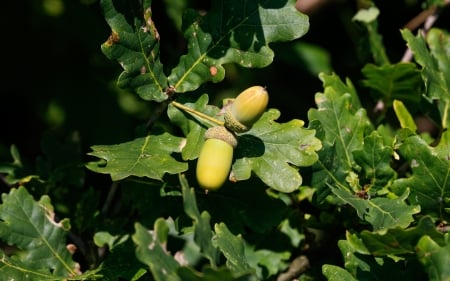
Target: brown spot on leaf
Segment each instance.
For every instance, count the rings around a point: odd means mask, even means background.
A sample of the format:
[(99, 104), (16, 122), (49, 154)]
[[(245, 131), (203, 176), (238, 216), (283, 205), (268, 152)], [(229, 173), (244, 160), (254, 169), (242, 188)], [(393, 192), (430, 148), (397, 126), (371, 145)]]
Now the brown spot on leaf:
[(218, 71), (217, 67), (213, 66), (212, 65), (209, 69), (211, 76), (215, 76), (216, 75)]
[(120, 38), (118, 33), (114, 31), (113, 30), (111, 34), (106, 42), (106, 44), (111, 45), (112, 45), (120, 41)]

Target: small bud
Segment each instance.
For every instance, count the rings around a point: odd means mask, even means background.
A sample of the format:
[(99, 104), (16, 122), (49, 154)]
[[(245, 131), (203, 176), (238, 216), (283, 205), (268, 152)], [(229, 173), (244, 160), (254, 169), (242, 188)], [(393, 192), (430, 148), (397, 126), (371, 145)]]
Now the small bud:
[(233, 102), (230, 107), (226, 110), (224, 118), (225, 120), (225, 126), (230, 130), (238, 133), (242, 133), (248, 131), (258, 119), (259, 119), (266, 109), (268, 102), (269, 97), (267, 91), (264, 87), (258, 86), (252, 86), (239, 94)]

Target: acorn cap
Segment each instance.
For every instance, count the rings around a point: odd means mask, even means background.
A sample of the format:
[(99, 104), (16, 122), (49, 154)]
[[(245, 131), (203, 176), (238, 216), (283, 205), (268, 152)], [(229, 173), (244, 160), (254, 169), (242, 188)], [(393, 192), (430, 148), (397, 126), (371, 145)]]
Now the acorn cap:
[(234, 116), (231, 110), (231, 108), (227, 108), (224, 115), (224, 119), (225, 127), (231, 131), (238, 133), (243, 133), (249, 130), (251, 128), (247, 126), (238, 121)]
[(235, 149), (238, 143), (236, 136), (226, 128), (222, 126), (215, 126), (210, 128), (205, 132), (205, 138), (208, 139), (218, 139), (223, 141), (229, 144)]

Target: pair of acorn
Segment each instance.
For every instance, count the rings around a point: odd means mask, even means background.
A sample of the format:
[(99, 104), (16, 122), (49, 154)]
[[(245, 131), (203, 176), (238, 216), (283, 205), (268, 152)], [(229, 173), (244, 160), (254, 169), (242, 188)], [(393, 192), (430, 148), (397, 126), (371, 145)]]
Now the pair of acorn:
[(222, 186), (228, 177), (231, 168), (233, 157), (233, 152), (238, 143), (236, 134), (243, 133), (249, 130), (265, 111), (268, 103), (268, 93), (265, 87), (257, 86), (252, 86), (240, 93), (225, 110), (224, 121), (224, 126), (217, 126), (209, 128), (205, 134), (206, 140), (201, 150), (197, 163), (196, 175), (198, 183), (203, 189), (210, 190), (216, 190)]

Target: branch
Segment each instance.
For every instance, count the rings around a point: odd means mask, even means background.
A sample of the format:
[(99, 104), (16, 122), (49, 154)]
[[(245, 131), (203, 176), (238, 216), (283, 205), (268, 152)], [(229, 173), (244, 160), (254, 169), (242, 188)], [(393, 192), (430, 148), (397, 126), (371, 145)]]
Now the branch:
[[(407, 23), (404, 28), (411, 30), (411, 31), (423, 26), (421, 31), (423, 36), (428, 32), (437, 20), (442, 9), (444, 7), (450, 4), (450, 0), (445, 0), (444, 5), (442, 6), (433, 6), (423, 11), (416, 16)], [(413, 55), (409, 47), (405, 52), (401, 60), (403, 62), (407, 62), (412, 61)]]

